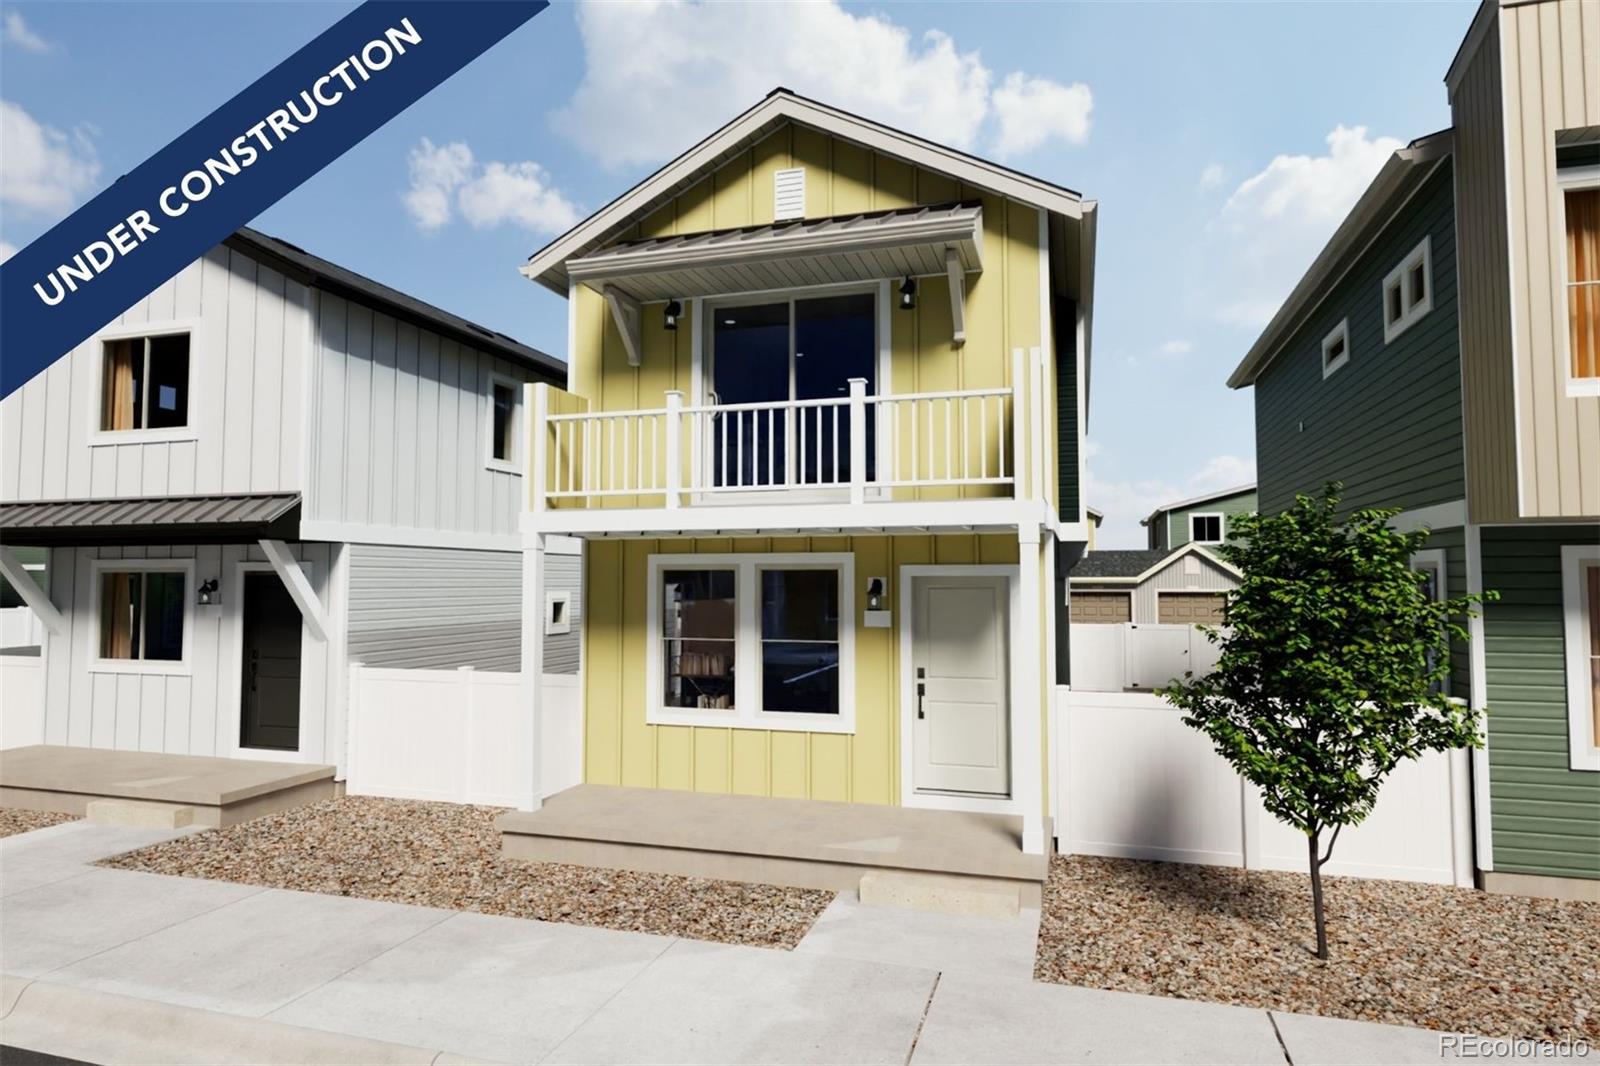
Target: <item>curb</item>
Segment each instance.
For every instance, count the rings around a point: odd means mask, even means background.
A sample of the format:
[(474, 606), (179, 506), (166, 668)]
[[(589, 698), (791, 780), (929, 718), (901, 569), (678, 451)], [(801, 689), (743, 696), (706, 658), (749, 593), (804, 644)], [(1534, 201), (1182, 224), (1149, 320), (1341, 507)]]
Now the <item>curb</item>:
[(0, 974), (0, 1044), (103, 1064), (245, 1064), (278, 1063), (379, 1066), (488, 1066), (485, 1060), (373, 1039), (306, 1028), (281, 1023)]

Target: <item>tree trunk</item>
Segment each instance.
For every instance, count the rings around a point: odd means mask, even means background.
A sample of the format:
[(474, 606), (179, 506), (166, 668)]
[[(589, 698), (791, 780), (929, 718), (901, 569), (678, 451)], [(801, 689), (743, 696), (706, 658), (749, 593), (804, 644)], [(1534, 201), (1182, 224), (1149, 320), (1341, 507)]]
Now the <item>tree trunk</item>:
[(1325, 960), (1329, 957), (1319, 854), (1319, 831), (1308, 835), (1309, 863), (1316, 935), (1316, 957)]

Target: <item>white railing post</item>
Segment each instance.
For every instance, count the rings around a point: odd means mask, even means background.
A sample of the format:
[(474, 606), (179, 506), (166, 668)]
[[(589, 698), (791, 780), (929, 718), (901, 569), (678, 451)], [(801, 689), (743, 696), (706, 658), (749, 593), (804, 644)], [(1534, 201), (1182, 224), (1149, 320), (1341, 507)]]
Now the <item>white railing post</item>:
[(866, 378), (850, 378), (849, 383), (850, 480), (850, 501), (854, 506), (865, 503), (866, 461)]
[(1020, 499), (1025, 496), (1028, 485), (1027, 465), (1029, 458), (1027, 444), (1028, 435), (1026, 395), (1027, 367), (1024, 350), (1019, 347), (1012, 350), (1012, 445), (1013, 449), (1012, 470), (1013, 496)]
[(671, 390), (666, 393), (665, 457), (666, 469), (666, 480), (665, 506), (669, 509), (679, 508), (682, 476), (681, 463), (681, 424), (684, 395), (681, 391)]
[(520, 695), (527, 714), (528, 731), (523, 744), (528, 758), (525, 770), (525, 785), (519, 806), (521, 810), (535, 811), (541, 809), (543, 794), (542, 768), (544, 695), (542, 681), (544, 658), (546, 563), (547, 539), (545, 534), (534, 531), (525, 545), (522, 579), (522, 628), (520, 674)]
[(546, 509), (547, 469), (549, 394), (550, 385), (540, 381), (529, 386), (530, 394), (528, 408), (531, 412), (530, 455), (530, 470), (531, 511), (542, 511)]

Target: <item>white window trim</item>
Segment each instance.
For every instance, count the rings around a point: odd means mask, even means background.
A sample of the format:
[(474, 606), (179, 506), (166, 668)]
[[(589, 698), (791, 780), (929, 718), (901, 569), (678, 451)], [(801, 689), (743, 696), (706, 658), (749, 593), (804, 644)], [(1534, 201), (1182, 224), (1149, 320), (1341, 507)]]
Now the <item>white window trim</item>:
[[(572, 595), (570, 590), (547, 592), (544, 613), (544, 634), (549, 635), (564, 635), (571, 633), (571, 603)], [(557, 604), (562, 605), (562, 621), (556, 622), (554, 609)]]
[[(163, 676), (191, 676), (194, 625), (195, 563), (193, 559), (93, 559), (91, 563), (91, 593), (90, 600), (92, 639), (88, 668), (91, 673), (154, 675)], [(180, 660), (105, 659), (100, 657), (102, 642), (101, 622), (102, 576), (105, 572), (143, 573), (148, 572), (179, 572), (184, 575), (182, 656)]]
[[(1420, 243), (1408, 253), (1398, 266), (1385, 277), (1380, 290), (1384, 328), (1385, 345), (1392, 342), (1431, 311), (1433, 305), (1434, 281), (1431, 266), (1431, 236), (1424, 236)], [(1411, 269), (1420, 263), (1423, 268), (1425, 291), (1424, 298), (1415, 305), (1407, 305), (1405, 289)], [(1388, 292), (1396, 282), (1402, 287), (1402, 309), (1400, 319), (1390, 322)]]
[(1585, 617), (1587, 590), (1580, 577), (1585, 564), (1600, 564), (1600, 545), (1565, 545), (1561, 547), (1564, 633), (1564, 651), (1566, 680), (1570, 768), (1574, 770), (1600, 771), (1600, 738), (1594, 735), (1588, 655), (1588, 636)]
[[(1220, 545), (1226, 540), (1226, 515), (1222, 512), (1193, 512), (1189, 515), (1188, 530), (1190, 543), (1204, 545)], [(1195, 519), (1215, 517), (1218, 521), (1218, 529), (1219, 537), (1215, 540), (1203, 539), (1195, 536)]]
[[(90, 340), (92, 351), (87, 425), (89, 446), (94, 447), (134, 443), (166, 443), (198, 440), (199, 434), (195, 421), (196, 338), (201, 334), (199, 319), (179, 319), (153, 323), (107, 327), (97, 332)], [(126, 339), (170, 336), (185, 334), (189, 339), (189, 390), (190, 408), (185, 426), (150, 429), (101, 430), (104, 414), (102, 407), (106, 343)]]
[(1600, 166), (1557, 169), (1557, 193), (1552, 214), (1555, 227), (1552, 247), (1559, 249), (1560, 269), (1559, 287), (1560, 295), (1560, 313), (1557, 332), (1559, 336), (1557, 354), (1561, 361), (1562, 375), (1567, 397), (1600, 396), (1600, 378), (1577, 378), (1572, 375), (1572, 362), (1570, 333), (1566, 325), (1570, 284), (1567, 276), (1565, 194), (1569, 191), (1600, 188)]
[[(524, 473), (523, 460), (525, 449), (523, 438), (524, 423), (523, 398), (523, 382), (495, 371), (487, 371), (485, 377), (484, 393), (487, 403), (484, 434), (484, 461), (486, 468), (493, 471), (520, 475)], [(494, 390), (497, 385), (511, 389), (513, 397), (512, 408), (512, 457), (508, 460), (497, 459), (494, 455)]]
[[(1322, 339), (1321, 346), (1322, 376), (1325, 380), (1350, 361), (1350, 345), (1348, 323), (1348, 318), (1342, 320)], [(1330, 363), (1328, 353), (1333, 344), (1339, 340), (1343, 340), (1343, 353), (1336, 359)]]
[[(854, 554), (845, 553), (679, 554), (650, 555), (648, 559), (646, 678), (646, 723), (653, 725), (690, 725), (742, 729), (845, 734), (855, 733), (855, 631), (858, 624), (854, 604)], [(840, 620), (839, 710), (837, 714), (766, 712), (759, 707), (762, 684), (760, 665), (759, 571), (766, 569), (813, 569), (838, 571), (840, 583)], [(734, 709), (714, 710), (668, 707), (664, 705), (661, 614), (661, 572), (666, 569), (726, 569), (734, 571), (737, 621), (735, 644), (736, 663)]]

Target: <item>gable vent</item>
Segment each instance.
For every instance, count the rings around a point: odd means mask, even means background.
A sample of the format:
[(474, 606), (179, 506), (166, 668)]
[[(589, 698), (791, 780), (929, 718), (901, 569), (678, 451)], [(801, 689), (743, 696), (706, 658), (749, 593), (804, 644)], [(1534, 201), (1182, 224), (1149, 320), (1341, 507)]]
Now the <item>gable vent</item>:
[(774, 188), (774, 219), (778, 221), (803, 218), (805, 214), (805, 172), (803, 168), (777, 170), (775, 175)]

